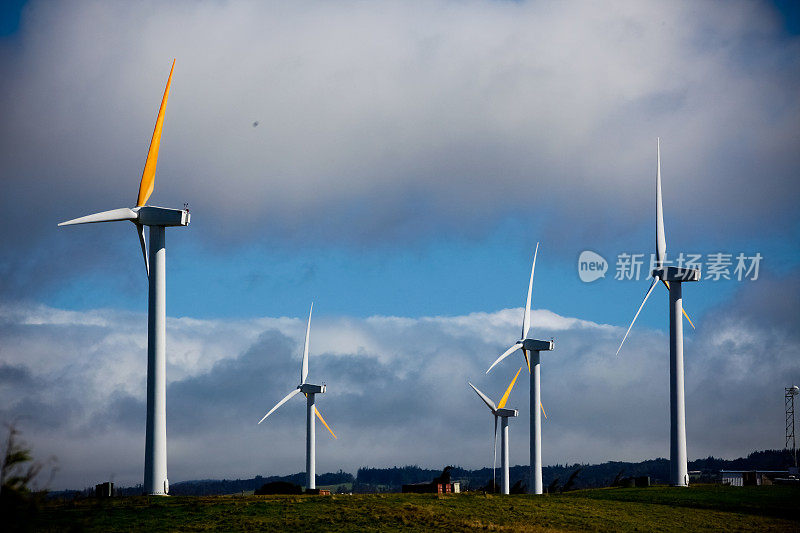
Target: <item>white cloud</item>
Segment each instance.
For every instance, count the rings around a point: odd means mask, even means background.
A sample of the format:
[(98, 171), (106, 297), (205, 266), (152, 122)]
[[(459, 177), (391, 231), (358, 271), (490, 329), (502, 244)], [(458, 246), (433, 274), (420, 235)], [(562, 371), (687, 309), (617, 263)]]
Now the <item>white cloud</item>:
[[(606, 238), (617, 234), (631, 216), (644, 216), (643, 198), (650, 198), (655, 135), (663, 136), (664, 165), (670, 191), (693, 191), (671, 212), (677, 221), (728, 212), (732, 202), (746, 201), (749, 207), (735, 219), (708, 216), (705, 223), (753, 231), (749, 224), (790, 215), (798, 158), (793, 142), (799, 121), (797, 42), (783, 36), (777, 15), (766, 5), (738, 2), (700, 6), (694, 3), (402, 2), (304, 2), (34, 3), (26, 10), (20, 42), (6, 48), (2, 59), (9, 72), (2, 83), (3, 132), (0, 153), (6, 163), (4, 215), (11, 217), (42, 204), (56, 207), (54, 215), (66, 217), (129, 203), (135, 192), (154, 117), (171, 58), (178, 57), (153, 201), (177, 206), (190, 201), (208, 237), (290, 239), (298, 234), (326, 241), (369, 241), (418, 237), (433, 231), (474, 233), (533, 202), (553, 220), (606, 220), (609, 226), (591, 228)], [(580, 231), (581, 224), (552, 223), (554, 233)], [(628, 208), (607, 213), (609, 201)]]
[[(518, 336), (521, 309), (452, 317), (320, 317), (312, 322), (310, 380), (327, 382), (329, 388), (318, 405), (340, 438), (335, 441), (319, 434), (319, 471), (400, 464), (484, 466), (488, 463), (491, 420), (482, 403), (466, 385), (468, 379), (492, 396), (499, 396), (524, 360), (516, 353), (486, 376), (485, 367)], [(113, 471), (119, 484), (139, 482), (143, 451), (146, 317), (142, 315), (109, 311), (67, 312), (42, 306), (31, 308), (7, 304), (1, 310), (0, 402), (4, 419), (22, 416), (20, 425), (38, 454), (59, 456), (61, 469), (55, 485), (72, 487), (105, 479)], [(240, 320), (168, 319), (168, 399), (170, 474), (172, 480), (295, 472), (303, 470), (304, 409), (301, 402), (291, 402), (258, 427), (254, 423), (298, 381), (305, 317)], [(541, 338), (555, 337), (555, 351), (542, 354), (543, 400), (549, 417), (544, 426), (544, 461), (548, 464), (578, 461), (633, 460), (668, 455), (668, 339), (663, 333), (636, 327), (620, 357), (613, 356), (623, 329), (536, 310), (533, 315), (534, 333)], [(745, 313), (757, 313), (752, 294), (788, 290), (786, 286), (765, 284), (737, 296), (735, 302), (699, 318), (700, 330), (686, 333), (687, 420), (690, 457), (742, 455), (756, 449), (778, 447), (782, 421), (782, 382), (800, 374), (795, 354), (800, 344), (797, 335), (764, 320), (749, 320)], [(527, 463), (527, 381), (523, 372), (508, 405), (520, 409), (521, 417), (512, 423), (512, 462)], [(742, 337), (741, 319), (751, 324)]]

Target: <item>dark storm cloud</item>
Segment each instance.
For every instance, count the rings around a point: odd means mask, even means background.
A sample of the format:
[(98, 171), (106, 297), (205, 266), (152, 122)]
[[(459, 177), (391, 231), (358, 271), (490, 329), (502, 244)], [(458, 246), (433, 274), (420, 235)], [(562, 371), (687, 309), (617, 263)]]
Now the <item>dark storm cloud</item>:
[[(511, 215), (543, 229), (555, 240), (590, 238), (599, 246), (650, 220), (655, 136), (663, 136), (665, 194), (672, 198), (670, 214), (679, 233), (702, 223), (709, 231), (722, 228), (745, 235), (782, 234), (795, 222), (800, 114), (798, 40), (784, 34), (777, 14), (766, 4), (739, 2), (698, 6), (694, 3), (548, 4), (529, 2), (439, 2), (309, 3), (176, 3), (32, 2), (24, 15), (21, 32), (0, 54), (6, 76), (0, 81), (0, 155), (4, 162), (0, 222), (0, 291), (19, 294), (76, 272), (91, 276), (101, 262), (108, 269), (136, 259), (132, 225), (71, 232), (69, 245), (55, 233), (58, 220), (132, 204), (171, 57), (178, 58), (167, 114), (154, 203), (179, 207), (188, 200), (197, 214), (193, 223), (205, 244), (224, 247), (253, 241), (351, 244), (412, 243), (437, 235), (480, 236)], [(71, 271), (65, 272), (52, 257), (69, 257)]]
[(11, 385), (24, 386), (29, 385), (32, 381), (31, 373), (25, 367), (12, 365), (0, 364), (0, 385)]
[[(219, 361), (206, 373), (171, 384), (168, 390), (168, 411), (177, 415), (170, 418), (175, 421), (175, 430), (188, 436), (206, 433), (211, 419), (216, 427), (230, 429), (255, 424), (271, 406), (292, 390), (299, 382), (299, 363), (294, 352), (294, 342), (276, 330), (269, 330), (260, 335), (259, 340), (238, 357)], [(270, 395), (276, 397), (270, 406)]]

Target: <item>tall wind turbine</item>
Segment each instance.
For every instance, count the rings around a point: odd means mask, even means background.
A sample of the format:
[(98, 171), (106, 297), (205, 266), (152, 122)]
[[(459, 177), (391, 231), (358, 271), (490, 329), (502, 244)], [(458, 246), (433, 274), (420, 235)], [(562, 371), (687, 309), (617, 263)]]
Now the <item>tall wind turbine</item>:
[(689, 485), (686, 445), (684, 388), (683, 349), (683, 331), (682, 314), (692, 324), (682, 305), (682, 282), (700, 281), (701, 274), (699, 270), (694, 269), (666, 266), (666, 244), (663, 215), (661, 178), (660, 138), (657, 143), (656, 208), (656, 268), (652, 271), (653, 280), (627, 331), (617, 351), (619, 353), (635, 321), (659, 279), (669, 291), (670, 327), (670, 485), (675, 486), (685, 486)]
[(291, 398), (301, 392), (307, 397), (307, 432), (306, 457), (307, 489), (316, 489), (315, 480), (315, 416), (319, 418), (334, 438), (338, 438), (328, 425), (315, 405), (315, 394), (326, 393), (326, 385), (314, 385), (306, 382), (308, 373), (308, 360), (310, 333), (310, 324), (313, 307), (313, 302), (309, 314), (303, 352), (300, 384), (275, 405), (258, 423), (262, 422), (271, 414)]
[(493, 491), (495, 486), (496, 451), (497, 437), (497, 423), (499, 417), (501, 420), (501, 459), (502, 481), (502, 494), (509, 494), (510, 490), (509, 473), (509, 441), (508, 418), (518, 416), (518, 410), (505, 408), (508, 399), (512, 389), (522, 369), (522, 366), (518, 371), (503, 395), (497, 405), (470, 382), (467, 382), (480, 397), (490, 410), (494, 416), (494, 454), (493, 475)]
[[(63, 222), (58, 226), (115, 221), (132, 221), (136, 228), (144, 260), (149, 283), (148, 302), (148, 356), (147, 379), (147, 413), (144, 482), (144, 492), (153, 495), (168, 494), (166, 432), (166, 377), (165, 373), (166, 345), (165, 318), (166, 303), (165, 298), (165, 227), (189, 225), (190, 215), (188, 209), (172, 209), (146, 205), (154, 189), (154, 180), (164, 117), (175, 60), (172, 65), (158, 114), (140, 185), (136, 207), (110, 210)], [(145, 241), (144, 226), (149, 226), (149, 256)]]
[[(523, 321), (521, 338), (512, 346), (496, 359), (485, 373), (489, 373), (497, 364), (515, 351), (521, 349), (530, 373), (530, 461), (531, 469), (529, 483), (529, 490), (534, 494), (543, 494), (541, 454), (541, 414), (543, 410), (541, 402), (540, 377), (540, 351), (552, 351), (554, 347), (554, 340), (545, 341), (528, 338), (531, 325), (531, 309), (532, 287), (539, 243), (537, 243), (534, 255)], [(527, 352), (531, 352), (530, 357)]]

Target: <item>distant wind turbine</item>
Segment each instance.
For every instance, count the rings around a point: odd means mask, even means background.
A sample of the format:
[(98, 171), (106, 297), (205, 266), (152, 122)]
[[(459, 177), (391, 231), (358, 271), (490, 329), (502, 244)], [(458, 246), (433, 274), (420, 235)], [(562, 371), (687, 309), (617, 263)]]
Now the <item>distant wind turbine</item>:
[[(166, 380), (165, 369), (166, 351), (165, 312), (166, 308), (165, 291), (165, 227), (189, 225), (190, 215), (188, 209), (172, 209), (145, 205), (154, 189), (154, 181), (163, 123), (175, 60), (172, 66), (159, 110), (142, 177), (136, 207), (106, 211), (63, 222), (58, 226), (115, 221), (130, 221), (135, 224), (149, 281), (148, 306), (147, 414), (144, 483), (144, 492), (153, 495), (163, 495), (168, 493), (166, 431)], [(150, 249), (148, 254), (143, 227), (148, 225)]]
[(511, 382), (497, 405), (471, 383), (468, 383), (488, 407), (494, 416), (494, 452), (493, 475), (493, 491), (495, 486), (496, 453), (497, 437), (497, 423), (499, 417), (501, 420), (501, 460), (502, 482), (502, 494), (509, 494), (510, 490), (509, 471), (509, 441), (508, 418), (518, 416), (518, 410), (505, 408), (508, 399), (512, 389), (523, 367), (520, 368)]
[(282, 405), (297, 394), (302, 392), (307, 397), (307, 432), (306, 457), (307, 489), (315, 489), (315, 470), (316, 466), (315, 459), (315, 416), (319, 418), (334, 438), (338, 438), (328, 425), (315, 405), (315, 394), (326, 392), (326, 385), (315, 385), (306, 383), (308, 372), (308, 361), (311, 317), (313, 309), (313, 302), (309, 314), (303, 352), (300, 383), (297, 388), (288, 394), (273, 407), (258, 423), (262, 422)]
[[(532, 287), (539, 244), (537, 241), (534, 255), (525, 309), (523, 319), (521, 340), (519, 340), (495, 360), (486, 372), (487, 374), (500, 362), (515, 351), (521, 349), (530, 373), (530, 461), (531, 469), (528, 490), (534, 494), (543, 494), (541, 452), (541, 415), (544, 411), (541, 401), (540, 380), (540, 351), (551, 351), (554, 347), (554, 340), (545, 341), (528, 338), (529, 331), (531, 327), (531, 309)], [(531, 356), (527, 355), (530, 350)]]
[(660, 138), (657, 143), (656, 208), (656, 268), (652, 271), (653, 280), (627, 331), (617, 351), (618, 355), (635, 321), (658, 281), (662, 281), (669, 291), (670, 315), (670, 484), (674, 486), (689, 486), (686, 446), (683, 353), (683, 316), (692, 324), (682, 305), (682, 282), (700, 281), (701, 274), (699, 270), (694, 269), (666, 266), (666, 242), (663, 216), (661, 174)]

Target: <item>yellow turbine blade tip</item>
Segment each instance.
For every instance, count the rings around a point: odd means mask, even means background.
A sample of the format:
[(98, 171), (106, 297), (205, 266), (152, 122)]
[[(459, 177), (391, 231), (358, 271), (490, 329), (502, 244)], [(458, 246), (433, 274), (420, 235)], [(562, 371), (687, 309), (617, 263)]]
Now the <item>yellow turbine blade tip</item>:
[(544, 414), (546, 420), (548, 418), (545, 410), (542, 403), (540, 401), (540, 406), (543, 414)]
[(164, 118), (165, 111), (168, 99), (175, 62), (174, 59), (172, 65), (157, 118), (140, 184), (137, 206), (144, 206), (154, 190), (154, 182)]
[(504, 408), (505, 405), (509, 397), (511, 391), (523, 367), (520, 368), (511, 382), (498, 404), (498, 408)]
[(339, 439), (338, 438), (328, 425), (322, 416), (319, 411), (315, 405), (315, 413), (316, 415), (325, 426), (331, 434), (335, 439)]
[(690, 324), (693, 329), (696, 329), (694, 325), (685, 310), (686, 309), (682, 309), (684, 317), (685, 317)]

